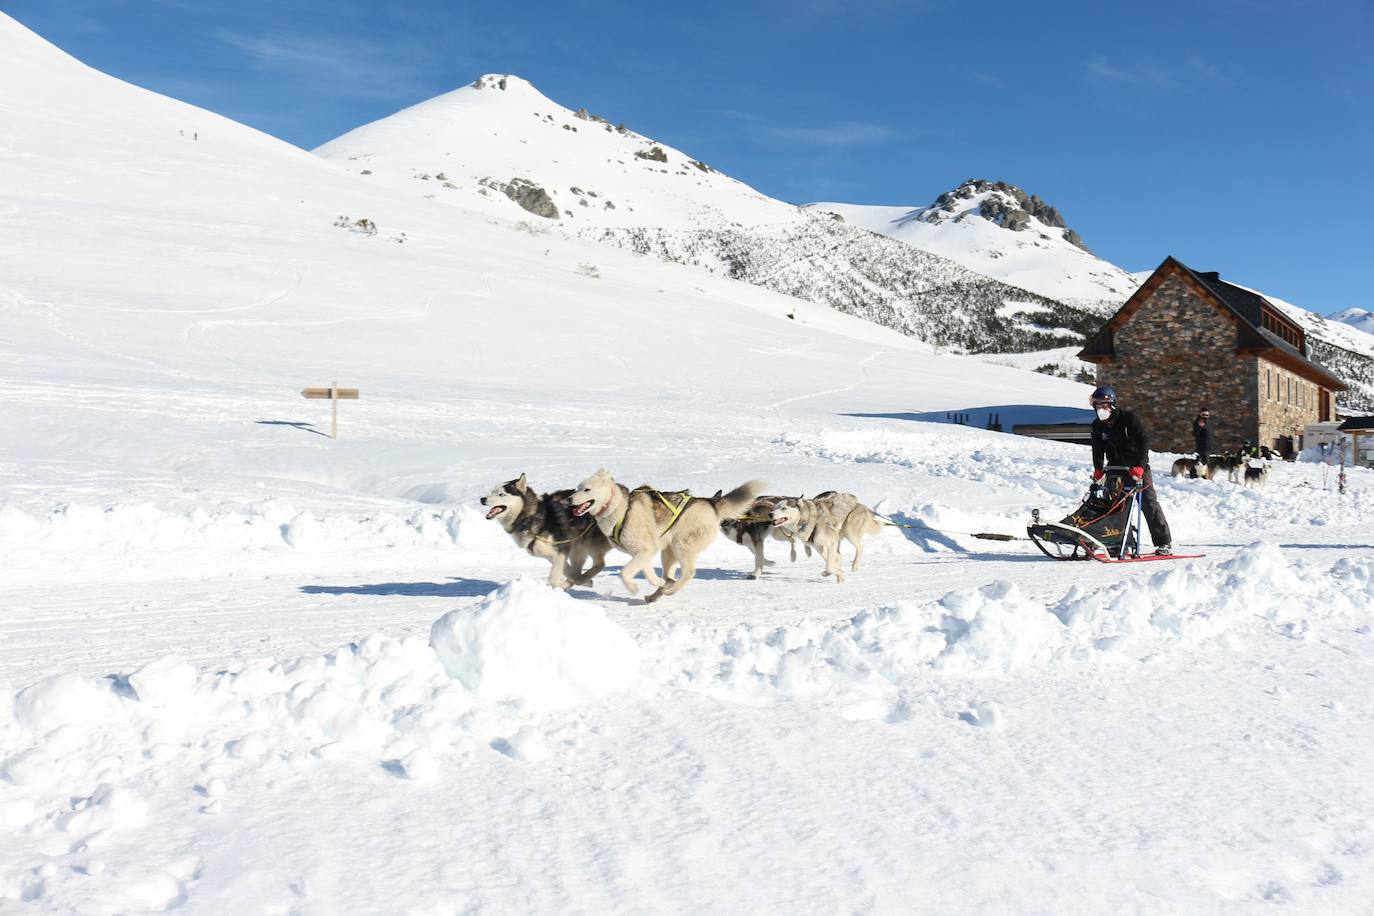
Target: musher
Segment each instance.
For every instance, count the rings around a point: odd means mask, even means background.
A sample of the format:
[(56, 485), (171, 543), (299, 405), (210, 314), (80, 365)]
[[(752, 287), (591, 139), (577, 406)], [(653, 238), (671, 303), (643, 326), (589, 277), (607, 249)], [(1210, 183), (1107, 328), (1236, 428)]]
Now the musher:
[(1127, 467), (1132, 478), (1142, 487), (1141, 506), (1158, 557), (1172, 555), (1172, 541), (1167, 521), (1157, 499), (1149, 464), (1149, 452), (1147, 435), (1138, 417), (1131, 411), (1117, 408), (1115, 389), (1111, 386), (1100, 386), (1093, 391), (1089, 401), (1096, 414), (1091, 430), (1092, 438), (1093, 480), (1101, 480), (1106, 465)]

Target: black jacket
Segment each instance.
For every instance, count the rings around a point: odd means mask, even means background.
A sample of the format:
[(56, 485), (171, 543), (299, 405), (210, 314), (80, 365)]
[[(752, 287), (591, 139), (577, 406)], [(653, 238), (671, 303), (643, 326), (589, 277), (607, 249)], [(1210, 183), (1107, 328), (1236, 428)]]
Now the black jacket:
[(1098, 470), (1106, 465), (1130, 467), (1149, 467), (1148, 439), (1145, 430), (1136, 415), (1132, 411), (1119, 409), (1114, 411), (1111, 421), (1094, 420), (1091, 427), (1092, 439), (1093, 467)]
[(1204, 425), (1195, 420), (1193, 426), (1193, 434), (1195, 445), (1195, 450), (1200, 454), (1211, 454), (1212, 435), (1210, 426)]

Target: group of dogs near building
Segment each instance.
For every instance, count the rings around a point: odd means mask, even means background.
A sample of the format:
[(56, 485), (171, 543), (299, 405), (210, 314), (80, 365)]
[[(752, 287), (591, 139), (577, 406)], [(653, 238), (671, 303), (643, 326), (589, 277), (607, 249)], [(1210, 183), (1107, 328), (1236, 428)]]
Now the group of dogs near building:
[(1279, 457), (1277, 453), (1264, 446), (1254, 447), (1246, 445), (1237, 453), (1211, 454), (1203, 461), (1199, 456), (1180, 458), (1174, 461), (1171, 471), (1173, 477), (1187, 476), (1196, 479), (1220, 480), (1223, 473), (1231, 483), (1242, 484), (1247, 487), (1262, 487), (1268, 480), (1271, 461)]
[[(842, 582), (840, 543), (847, 540), (855, 549), (850, 571), (858, 571), (864, 540), (891, 522), (876, 515), (853, 494), (828, 491), (810, 498), (763, 495), (764, 483), (752, 479), (727, 493), (720, 491), (709, 497), (695, 497), (686, 491), (663, 491), (647, 486), (628, 488), (602, 468), (572, 489), (540, 493), (531, 488), (524, 475), (499, 485), (480, 500), (490, 520), (497, 520), (521, 549), (550, 563), (549, 584), (561, 589), (588, 583), (604, 568), (607, 554), (615, 548), (630, 556), (618, 574), (630, 595), (640, 594), (634, 578), (641, 573), (656, 590), (645, 598), (646, 603), (680, 591), (695, 575), (698, 555), (721, 533), (752, 551), (755, 563), (751, 578), (758, 578), (771, 562), (765, 559), (764, 546), (770, 539), (789, 542), (794, 563), (799, 542), (809, 558), (814, 548), (825, 562), (824, 574)], [(662, 575), (654, 570), (655, 559), (661, 560)]]

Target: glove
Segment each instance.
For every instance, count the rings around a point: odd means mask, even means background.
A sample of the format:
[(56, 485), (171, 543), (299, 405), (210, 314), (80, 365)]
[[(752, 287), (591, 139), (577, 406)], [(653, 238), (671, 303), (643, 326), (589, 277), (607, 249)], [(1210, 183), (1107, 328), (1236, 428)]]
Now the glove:
[(1103, 478), (1105, 471), (1101, 468), (1095, 468), (1092, 475), (1093, 480), (1099, 480)]
[(1130, 474), (1135, 480), (1140, 481), (1142, 480), (1145, 472), (1143, 467), (1139, 466), (1135, 466), (1130, 469)]

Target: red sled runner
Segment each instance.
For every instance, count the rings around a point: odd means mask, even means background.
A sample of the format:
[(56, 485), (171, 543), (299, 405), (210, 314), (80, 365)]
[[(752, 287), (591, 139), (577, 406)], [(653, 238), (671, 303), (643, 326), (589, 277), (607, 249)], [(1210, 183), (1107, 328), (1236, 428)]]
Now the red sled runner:
[(1033, 510), (1031, 523), (1027, 529), (1029, 537), (1046, 556), (1059, 560), (1094, 560), (1105, 563), (1145, 562), (1198, 558), (1204, 555), (1141, 555), (1140, 543), (1142, 483), (1131, 477), (1128, 468), (1108, 466), (1101, 480), (1093, 482), (1080, 508), (1059, 522), (1041, 521), (1039, 509)]

